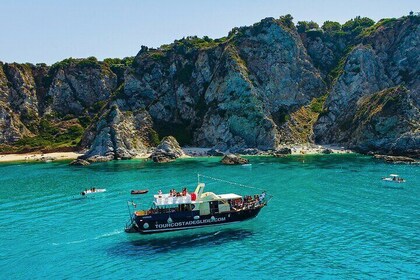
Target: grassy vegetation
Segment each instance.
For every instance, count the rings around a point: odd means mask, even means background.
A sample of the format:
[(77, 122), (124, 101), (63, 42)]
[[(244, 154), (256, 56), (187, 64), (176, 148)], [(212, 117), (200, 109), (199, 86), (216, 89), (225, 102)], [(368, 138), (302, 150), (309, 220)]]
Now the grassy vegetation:
[(336, 66), (332, 69), (328, 75), (328, 80), (330, 83), (337, 79), (342, 73), (343, 73), (345, 64), (347, 60), (348, 56), (354, 48), (353, 44), (352, 46), (348, 47), (344, 52), (344, 54), (341, 58)]
[(323, 107), (327, 97), (327, 94), (324, 95), (317, 98), (314, 98), (309, 105), (309, 108), (312, 112), (320, 114), (324, 112), (324, 111)]
[(54, 124), (43, 118), (38, 125), (39, 135), (32, 137), (24, 137), (13, 144), (13, 146), (4, 145), (0, 145), (0, 152), (25, 152), (39, 150), (56, 150), (75, 147), (79, 143), (84, 132), (84, 128), (78, 122), (72, 122), (67, 125), (63, 125), (63, 123)]
[(397, 86), (383, 90), (372, 95), (364, 97), (359, 104), (355, 115), (355, 119), (368, 120), (377, 114), (381, 112), (383, 113), (387, 110), (391, 112), (391, 115), (394, 115), (399, 104), (401, 104), (409, 91), (405, 87), (401, 86)]
[(95, 67), (100, 66), (100, 65), (96, 57), (90, 56), (92, 57), (78, 59), (74, 58), (71, 57), (63, 60), (52, 65), (50, 71), (52, 71), (56, 70), (60, 68), (64, 68), (68, 67), (72, 65), (83, 67)]
[(369, 36), (381, 27), (384, 26), (386, 26), (398, 20), (395, 18), (384, 18), (386, 19), (382, 19), (375, 24), (363, 30), (360, 35), (362, 37), (367, 37)]
[(149, 137), (150, 143), (152, 146), (156, 146), (159, 145), (160, 141), (158, 133), (155, 130), (151, 129)]
[(104, 63), (111, 67), (113, 66), (120, 65), (127, 66), (131, 66), (133, 62), (134, 58), (135, 57), (126, 57), (122, 59), (118, 58), (108, 58), (104, 59)]
[(159, 47), (157, 50), (153, 49), (148, 49), (153, 59), (160, 60), (164, 59), (166, 56), (166, 52), (174, 50), (178, 52), (185, 52), (192, 49), (207, 49), (211, 48), (216, 47), (228, 40), (228, 37), (224, 37), (217, 39), (212, 39), (207, 36), (200, 38), (197, 36), (189, 36), (183, 38), (179, 40), (175, 40), (172, 44), (165, 44)]

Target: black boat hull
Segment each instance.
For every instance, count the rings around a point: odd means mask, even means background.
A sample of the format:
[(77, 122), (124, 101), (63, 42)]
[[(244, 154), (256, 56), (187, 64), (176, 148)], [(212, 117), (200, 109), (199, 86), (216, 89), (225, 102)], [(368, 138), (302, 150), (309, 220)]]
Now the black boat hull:
[(205, 215), (199, 215), (199, 211), (193, 211), (186, 213), (175, 213), (155, 214), (147, 216), (134, 216), (130, 225), (125, 231), (129, 233), (135, 233), (148, 234), (174, 231), (199, 228), (229, 224), (243, 221), (251, 219), (258, 215), (263, 206), (261, 206), (251, 209), (246, 209), (235, 211)]

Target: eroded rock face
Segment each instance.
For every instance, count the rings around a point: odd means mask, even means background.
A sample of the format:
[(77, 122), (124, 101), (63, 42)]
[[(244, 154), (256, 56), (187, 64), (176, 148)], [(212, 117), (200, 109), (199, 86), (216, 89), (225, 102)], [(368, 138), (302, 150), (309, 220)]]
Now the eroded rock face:
[(420, 110), (415, 104), (413, 96), (413, 92), (409, 91), (404, 87), (400, 86), (395, 88), (388, 89), (360, 99), (356, 107), (356, 112), (351, 124), (353, 131), (349, 142), (350, 146), (355, 148), (363, 152), (373, 151), (379, 153), (384, 153), (400, 155), (404, 154), (416, 157), (420, 157)]
[(233, 154), (227, 154), (222, 158), (221, 163), (225, 164), (226, 165), (233, 165), (248, 164), (249, 162), (249, 160), (241, 157), (237, 155)]
[(18, 115), (13, 112), (11, 108), (8, 107), (5, 103), (0, 101), (0, 143), (4, 144), (5, 143), (13, 143), (25, 136), (31, 136), (33, 135), (21, 122)]
[(112, 72), (108, 67), (98, 63), (82, 67), (75, 63), (71, 63), (67, 66), (58, 68), (54, 74), (51, 85), (46, 96), (50, 105), (45, 110), (48, 112), (59, 112), (63, 115), (71, 114), (76, 115), (82, 114), (84, 110), (91, 110), (95, 107), (100, 107), (95, 110), (101, 109), (101, 102), (107, 101), (117, 86), (117, 75)]
[(90, 150), (82, 157), (90, 161), (95, 161), (95, 157), (100, 156), (110, 160), (115, 159), (129, 159), (141, 154), (147, 153), (147, 147), (145, 143), (147, 143), (152, 124), (150, 116), (146, 111), (142, 110), (134, 112), (128, 111), (121, 111), (118, 106), (115, 104), (109, 109), (104, 112), (95, 126), (92, 126), (86, 134), (83, 142), (90, 143)]
[(149, 107), (149, 112), (159, 133), (168, 133), (175, 136), (181, 143), (224, 150), (249, 148), (274, 149), (281, 140), (279, 136), (279, 125), (283, 124), (288, 113), (298, 107), (308, 103), (314, 97), (324, 93), (325, 87), (317, 69), (313, 67), (296, 30), (284, 27), (280, 21), (268, 18), (253, 26), (244, 28), (230, 40), (202, 49), (192, 46), (188, 47), (188, 41), (175, 45), (169, 50), (148, 52), (142, 50), (135, 59), (135, 67), (126, 73), (126, 81), (123, 99), (130, 108)]
[[(102, 106), (107, 103), (112, 93), (117, 88), (117, 79), (116, 74), (112, 72), (107, 64), (90, 59), (69, 59), (49, 67), (44, 64), (31, 65), (33, 64), (0, 63), (0, 105), (1, 109), (0, 124), (0, 144), (12, 144), (25, 137), (31, 137), (50, 132), (49, 139), (56, 137), (61, 133), (65, 133), (62, 128), (66, 126), (66, 122), (71, 119), (76, 119), (75, 126), (87, 125), (93, 116), (100, 111)], [(72, 136), (76, 138), (81, 136), (77, 134)], [(83, 118), (85, 118), (84, 123), (80, 122)]]
[(150, 158), (155, 162), (161, 163), (173, 161), (178, 158), (184, 155), (184, 153), (176, 139), (172, 136), (166, 136), (168, 137), (164, 137), (153, 153), (151, 154)]
[(419, 151), (420, 138), (419, 133), (420, 118), (419, 116), (420, 82), (418, 78), (420, 63), (419, 55), (420, 51), (420, 32), (419, 17), (399, 19), (395, 23), (381, 27), (369, 36), (349, 54), (342, 73), (338, 78), (330, 93), (325, 105), (326, 113), (320, 117), (314, 128), (317, 143), (338, 143), (349, 146), (362, 152), (375, 151), (393, 154), (408, 154), (417, 155)]

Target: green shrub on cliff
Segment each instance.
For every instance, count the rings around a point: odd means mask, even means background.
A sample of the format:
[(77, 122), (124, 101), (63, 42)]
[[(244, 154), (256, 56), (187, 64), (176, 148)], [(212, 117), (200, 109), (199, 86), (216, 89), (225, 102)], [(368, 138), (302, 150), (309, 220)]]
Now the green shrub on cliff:
[(360, 36), (365, 37), (370, 35), (374, 32), (379, 28), (383, 26), (386, 26), (398, 20), (395, 18), (386, 18), (380, 20), (375, 24), (369, 27), (364, 29)]
[(293, 21), (293, 17), (289, 14), (282, 16), (279, 18), (279, 22), (286, 27), (290, 29), (294, 27)]
[(299, 33), (303, 33), (309, 30), (314, 29), (319, 29), (319, 25), (316, 22), (312, 21), (299, 21), (296, 27)]
[(313, 99), (309, 107), (312, 112), (320, 114), (324, 112), (323, 107), (327, 97), (327, 94), (324, 95)]
[(360, 34), (364, 29), (374, 25), (375, 23), (376, 22), (371, 19), (366, 17), (362, 17), (358, 16), (353, 19), (350, 20), (343, 24), (342, 29), (345, 32), (352, 35), (352, 36), (356, 36)]
[(341, 24), (339, 22), (329, 21), (325, 21), (321, 28), (327, 33), (332, 34), (336, 33), (341, 31)]
[[(84, 132), (84, 128), (78, 124), (71, 125), (66, 128), (60, 127), (60, 123), (54, 124), (49, 121), (45, 119), (42, 119), (39, 124), (38, 128), (39, 134), (33, 137), (25, 137), (21, 139), (14, 143), (14, 148), (9, 151), (18, 152), (23, 152), (42, 149), (45, 150), (53, 150), (63, 148), (75, 147), (79, 143)], [(7, 151), (0, 148), (0, 152), (1, 150)]]

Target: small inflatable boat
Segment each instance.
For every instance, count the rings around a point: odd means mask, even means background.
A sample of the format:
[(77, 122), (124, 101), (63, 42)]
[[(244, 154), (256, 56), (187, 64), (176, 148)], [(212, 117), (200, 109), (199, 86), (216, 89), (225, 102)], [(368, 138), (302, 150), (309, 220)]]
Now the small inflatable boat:
[(146, 194), (148, 191), (148, 189), (144, 189), (146, 190), (131, 190), (131, 194), (133, 195), (142, 194)]
[(97, 193), (101, 193), (106, 191), (106, 189), (102, 189), (92, 188), (93, 189), (89, 189), (81, 192), (82, 197), (83, 196), (89, 194)]

